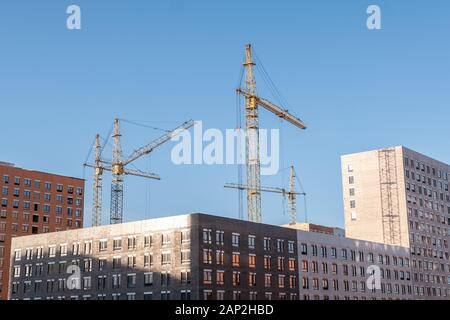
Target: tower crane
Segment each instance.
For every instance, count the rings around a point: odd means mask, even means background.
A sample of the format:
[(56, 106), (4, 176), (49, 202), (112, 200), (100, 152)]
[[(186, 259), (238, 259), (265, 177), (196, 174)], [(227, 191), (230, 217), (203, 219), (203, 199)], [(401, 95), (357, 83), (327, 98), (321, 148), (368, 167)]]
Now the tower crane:
[[(290, 167), (290, 173), (289, 190), (284, 188), (272, 187), (267, 187), (261, 186), (260, 189), (261, 192), (266, 192), (282, 194), (282, 196), (287, 198), (288, 202), (288, 211), (290, 219), (290, 224), (292, 225), (296, 224), (297, 220), (297, 214), (296, 201), (297, 195), (301, 195), (306, 196), (306, 193), (302, 192), (295, 192), (295, 184), (296, 174), (293, 166)], [(229, 183), (225, 184), (225, 188), (230, 188), (249, 191), (248, 185)]]
[(127, 168), (127, 166), (141, 157), (149, 154), (158, 147), (169, 141), (174, 137), (180, 134), (183, 130), (187, 130), (196, 123), (192, 120), (185, 122), (176, 128), (169, 131), (157, 139), (146, 145), (134, 151), (130, 156), (123, 158), (120, 138), (121, 138), (119, 118), (114, 120), (114, 130), (112, 135), (113, 141), (113, 154), (112, 161), (108, 162), (101, 159), (101, 152), (100, 139), (98, 134), (96, 139), (94, 164), (86, 163), (84, 166), (94, 168), (93, 221), (93, 226), (97, 226), (101, 224), (102, 199), (101, 195), (102, 191), (102, 176), (104, 171), (112, 172), (110, 213), (110, 224), (117, 224), (122, 223), (123, 219), (123, 206), (124, 176), (129, 175), (152, 179), (160, 180), (159, 175), (152, 173), (144, 172), (140, 170)]
[(289, 111), (281, 107), (276, 105), (269, 101), (258, 96), (256, 90), (256, 83), (254, 75), (254, 68), (255, 64), (252, 57), (252, 46), (248, 43), (245, 49), (245, 60), (244, 64), (246, 81), (245, 82), (245, 89), (239, 88), (236, 91), (238, 95), (242, 95), (245, 99), (245, 104), (246, 126), (247, 131), (246, 140), (246, 181), (247, 185), (243, 189), (247, 191), (247, 205), (248, 221), (261, 222), (262, 218), (261, 211), (261, 194), (260, 169), (259, 123), (259, 112), (258, 107), (260, 106), (297, 127), (301, 129), (307, 129), (303, 121), (289, 113)]

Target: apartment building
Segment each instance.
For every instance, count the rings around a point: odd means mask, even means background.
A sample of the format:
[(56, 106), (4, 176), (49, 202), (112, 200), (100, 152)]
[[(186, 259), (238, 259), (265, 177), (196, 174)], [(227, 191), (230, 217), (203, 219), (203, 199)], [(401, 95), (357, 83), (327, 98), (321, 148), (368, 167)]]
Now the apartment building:
[(342, 157), (343, 192), (346, 234), (350, 237), (394, 245), (398, 245), (409, 248), (412, 271), (413, 293), (417, 299), (447, 299), (450, 292), (449, 231), (450, 218), (449, 165), (404, 147), (399, 146), (390, 148), (347, 155)]
[(9, 163), (0, 162), (0, 265), (0, 299), (6, 299), (8, 294), (8, 284), (10, 265), (10, 250), (12, 238), (20, 236), (79, 228), (83, 227), (84, 180), (47, 173), (21, 169)]
[[(220, 300), (337, 299), (411, 299), (411, 290), (409, 249), (344, 238), (339, 230), (334, 233), (321, 233), (298, 230), (293, 227), (282, 227), (196, 213), (192, 214), (54, 233), (15, 238), (12, 242), (10, 299), (47, 299), (170, 300)], [(375, 265), (380, 267), (381, 287), (376, 291), (366, 287), (367, 279)], [(313, 230), (335, 230), (314, 227)]]
[[(341, 229), (314, 226), (306, 228), (314, 231), (304, 231), (305, 223), (297, 231), (297, 244), (299, 252), (299, 271), (300, 299), (305, 300), (383, 300), (412, 299), (411, 265), (407, 248), (343, 237)], [(372, 281), (367, 281), (374, 272), (380, 275), (379, 287)], [(286, 225), (296, 229), (298, 227)], [(327, 228), (329, 232), (324, 232)]]

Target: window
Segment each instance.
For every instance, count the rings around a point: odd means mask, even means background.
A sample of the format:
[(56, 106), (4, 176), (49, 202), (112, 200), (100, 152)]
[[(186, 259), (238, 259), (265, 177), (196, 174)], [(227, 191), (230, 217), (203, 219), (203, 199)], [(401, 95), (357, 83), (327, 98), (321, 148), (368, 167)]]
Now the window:
[(212, 291), (210, 290), (203, 290), (203, 299), (206, 300), (212, 300), (213, 294), (212, 296)]
[(204, 270), (203, 273), (203, 284), (208, 285), (212, 284), (212, 271), (210, 270)]
[(212, 230), (210, 229), (203, 229), (203, 243), (206, 244), (211, 244), (212, 242)]
[(136, 274), (128, 274), (127, 277), (127, 288), (134, 288), (136, 285)]
[(144, 247), (147, 248), (152, 246), (153, 244), (153, 237), (151, 235), (148, 235), (144, 236)]
[(191, 290), (182, 290), (180, 291), (181, 295), (181, 300), (191, 300)]
[(295, 252), (295, 242), (293, 241), (289, 241), (288, 244), (288, 251), (290, 254), (294, 254)]
[(250, 254), (249, 257), (249, 268), (256, 268), (256, 255), (252, 254)]
[(248, 275), (248, 285), (251, 287), (256, 287), (256, 273), (254, 272), (250, 272)]
[(100, 240), (99, 245), (99, 251), (105, 251), (107, 250), (107, 246), (108, 242), (107, 240)]
[(290, 258), (288, 262), (288, 265), (289, 271), (295, 271), (296, 269), (296, 259), (292, 258)]
[(249, 249), (255, 249), (255, 247), (256, 237), (252, 235), (249, 235), (248, 238), (248, 245)]
[(63, 244), (61, 245), (60, 246), (60, 256), (67, 256), (67, 244)]
[(161, 286), (169, 286), (171, 281), (171, 277), (170, 272), (162, 272), (160, 278), (161, 276)]
[(349, 176), (349, 184), (354, 184), (354, 176)]
[(167, 245), (170, 244), (171, 240), (170, 234), (166, 233), (164, 234), (162, 234), (162, 243), (163, 245)]
[(278, 263), (277, 262), (278, 271), (284, 271), (284, 267), (285, 269), (284, 264), (285, 258), (283, 257), (278, 257), (277, 261)]
[(271, 256), (264, 256), (264, 269), (266, 270), (270, 270), (271, 268)]
[(50, 246), (49, 248), (49, 252), (48, 256), (51, 258), (56, 256), (56, 246)]
[(216, 253), (216, 264), (219, 265), (224, 265), (224, 251), (222, 250), (217, 250)]
[(149, 273), (144, 273), (144, 286), (149, 287), (147, 286), (152, 286), (153, 284), (153, 273), (151, 272)]
[(121, 275), (119, 274), (114, 274), (116, 275), (112, 275), (112, 287), (113, 289), (117, 289), (120, 288), (121, 284)]
[(181, 242), (184, 243), (189, 243), (190, 241), (190, 230), (183, 230), (181, 233)]
[(350, 208), (352, 209), (356, 208), (356, 201), (354, 200), (350, 200)]
[(355, 196), (355, 189), (354, 188), (350, 188), (349, 191), (350, 196)]
[(217, 276), (217, 285), (224, 285), (225, 281), (225, 272), (223, 271), (217, 271), (216, 278)]
[(284, 251), (284, 240), (278, 239), (277, 240), (277, 250), (279, 253), (283, 253)]
[(347, 250), (346, 249), (342, 249), (341, 251), (342, 255), (342, 259), (345, 260), (347, 260), (348, 256)]
[(240, 253), (238, 253), (234, 252), (232, 255), (232, 266), (235, 267), (239, 267), (240, 265)]
[(303, 243), (301, 245), (301, 249), (302, 255), (307, 255), (308, 253), (308, 248), (307, 244)]
[(271, 239), (268, 237), (264, 237), (264, 251), (270, 251), (270, 247)]
[(128, 261), (127, 266), (131, 269), (136, 267), (136, 255), (129, 255), (127, 261)]
[(212, 264), (212, 249), (203, 249), (203, 263), (206, 264)]
[(236, 233), (233, 233), (232, 236), (232, 246), (235, 247), (239, 247), (240, 238), (240, 234)]
[(83, 280), (83, 290), (91, 290), (91, 277), (84, 277)]
[(14, 251), (14, 260), (16, 261), (20, 261), (21, 259), (21, 249), (18, 249)]
[(224, 231), (216, 231), (216, 244), (219, 245), (224, 245)]
[(169, 252), (163, 252), (161, 256), (161, 264), (163, 265), (167, 265), (171, 264), (171, 253)]
[(113, 269), (119, 269), (121, 266), (121, 257), (113, 257)]
[(240, 283), (241, 279), (240, 275), (241, 275), (239, 271), (233, 271), (232, 278), (232, 282), (233, 286), (239, 286), (241, 282)]
[(128, 237), (128, 250), (135, 250), (137, 245), (137, 240), (136, 236), (130, 236), (132, 237)]
[(185, 251), (181, 251), (181, 260), (182, 264), (185, 264), (190, 262), (190, 250), (183, 250)]

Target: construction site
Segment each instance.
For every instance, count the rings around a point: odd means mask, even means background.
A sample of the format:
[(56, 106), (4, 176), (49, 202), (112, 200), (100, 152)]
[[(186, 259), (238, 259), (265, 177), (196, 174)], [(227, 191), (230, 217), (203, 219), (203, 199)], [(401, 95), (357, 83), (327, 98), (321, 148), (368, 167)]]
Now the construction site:
[[(302, 172), (291, 165), (281, 169), (289, 171), (287, 185), (266, 186), (261, 175), (260, 111), (279, 118), (300, 131), (299, 140), (307, 126), (301, 119), (291, 113), (284, 103), (275, 103), (257, 94), (256, 70), (279, 99), (278, 90), (263, 67), (255, 60), (252, 46), (248, 44), (245, 49), (239, 86), (236, 90), (236, 108), (241, 113), (233, 127), (245, 137), (243, 150), (245, 163), (237, 166), (237, 182), (222, 181), (225, 192), (237, 191), (236, 217), (223, 217), (197, 212), (131, 222), (124, 207), (126, 200), (126, 177), (131, 176), (159, 181), (162, 176), (135, 167), (136, 160), (147, 157), (195, 126), (196, 121), (188, 120), (173, 128), (152, 128), (163, 132), (158, 138), (124, 155), (122, 143), (122, 123), (131, 121), (117, 118), (106, 136), (97, 135), (84, 167), (92, 171), (92, 227), (13, 238), (11, 246), (11, 260), (8, 298), (15, 300), (27, 299), (83, 300), (369, 300), (449, 299), (450, 291), (449, 282), (448, 243), (450, 204), (448, 186), (449, 166), (403, 147), (388, 148), (371, 152), (342, 156), (342, 171), (345, 229), (308, 223), (315, 218), (307, 213), (306, 196), (300, 177)], [(28, 263), (34, 264), (35, 250), (51, 251), (39, 260), (46, 264), (67, 267), (66, 255), (70, 255), (73, 265), (80, 266), (80, 276), (66, 279), (62, 270), (58, 277), (53, 269), (30, 276)], [(270, 194), (277, 194), (286, 205), (288, 217), (282, 226), (268, 225), (261, 197)], [(111, 187), (105, 190), (105, 174), (111, 175)], [(430, 233), (426, 234), (423, 215), (431, 216), (427, 223)], [(416, 187), (424, 197), (417, 201)], [(104, 209), (109, 206), (109, 225)], [(425, 269), (421, 257), (428, 257)], [(162, 201), (169, 201), (173, 195), (168, 195)], [(286, 159), (292, 164), (300, 159)], [(112, 152), (105, 154), (109, 144)], [(419, 209), (419, 203), (429, 209)], [(45, 288), (35, 283), (47, 283)], [(420, 233), (414, 227), (421, 225)]]

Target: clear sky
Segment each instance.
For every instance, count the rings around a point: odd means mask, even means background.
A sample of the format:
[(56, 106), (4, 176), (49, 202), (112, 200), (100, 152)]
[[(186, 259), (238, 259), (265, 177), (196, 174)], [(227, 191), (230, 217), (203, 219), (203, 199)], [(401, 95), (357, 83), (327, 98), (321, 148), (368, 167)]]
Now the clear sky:
[[(403, 145), (448, 163), (450, 159), (449, 136), (450, 102), (450, 2), (446, 0), (347, 1), (323, 0), (268, 1), (154, 0), (150, 1), (62, 0), (5, 0), (0, 2), (0, 160), (12, 162), (23, 167), (86, 178), (86, 222), (90, 225), (92, 171), (81, 168), (96, 133), (106, 135), (115, 117), (141, 121), (157, 127), (170, 128), (188, 119), (202, 120), (205, 128), (234, 128), (236, 123), (235, 89), (240, 70), (245, 42), (251, 42), (271, 77), (296, 114), (308, 124), (308, 130), (302, 132), (261, 110), (261, 128), (282, 128), (282, 166), (295, 165), (308, 195), (308, 213), (310, 222), (341, 226), (343, 222), (339, 155), (394, 145)], [(237, 182), (236, 166), (175, 166), (170, 162), (171, 143), (160, 148), (150, 157), (135, 163), (138, 168), (159, 173), (163, 181), (149, 181), (139, 178), (127, 178), (125, 185), (125, 220), (132, 220), (197, 211), (232, 217), (238, 216), (237, 191), (222, 188), (225, 182)], [(126, 154), (157, 137), (160, 133), (150, 129), (123, 124), (123, 145)], [(263, 194), (263, 214), (265, 222), (279, 224), (288, 222), (280, 195)], [(71, 4), (80, 5), (82, 13), (82, 31), (66, 30), (66, 8)], [(369, 4), (378, 4), (382, 11), (382, 30), (370, 31), (366, 28), (366, 10)], [(263, 185), (286, 186), (288, 174), (284, 171), (277, 176), (263, 178)], [(109, 176), (106, 176), (104, 195), (104, 222), (109, 220)], [(260, 95), (271, 98), (258, 77)], [(300, 220), (304, 212), (300, 201), (299, 208)]]

